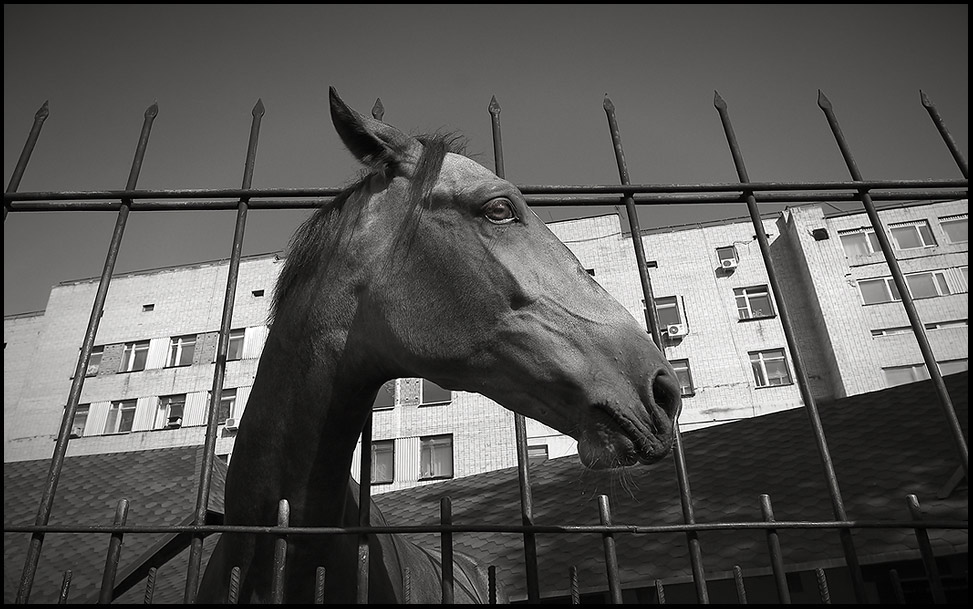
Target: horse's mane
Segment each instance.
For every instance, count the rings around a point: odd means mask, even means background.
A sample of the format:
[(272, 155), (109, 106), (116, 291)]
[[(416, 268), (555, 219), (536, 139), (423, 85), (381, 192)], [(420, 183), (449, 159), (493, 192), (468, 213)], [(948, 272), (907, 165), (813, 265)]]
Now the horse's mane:
[[(341, 233), (341, 220), (350, 213), (349, 209), (358, 210), (367, 194), (367, 185), (373, 176), (385, 174), (391, 170), (390, 166), (368, 170), (352, 184), (344, 189), (329, 203), (321, 207), (305, 220), (295, 233), (290, 243), (284, 265), (275, 287), (269, 323), (273, 323), (281, 308), (298, 285), (317, 274), (322, 252), (334, 248)], [(410, 186), (407, 199), (401, 203), (410, 207), (406, 222), (395, 235), (389, 237), (398, 239), (408, 233), (406, 224), (413, 226), (417, 223), (425, 202), (429, 197), (439, 175), (445, 155), (451, 152), (463, 155), (462, 139), (454, 134), (435, 134), (415, 137), (422, 145), (422, 152), (410, 180)]]

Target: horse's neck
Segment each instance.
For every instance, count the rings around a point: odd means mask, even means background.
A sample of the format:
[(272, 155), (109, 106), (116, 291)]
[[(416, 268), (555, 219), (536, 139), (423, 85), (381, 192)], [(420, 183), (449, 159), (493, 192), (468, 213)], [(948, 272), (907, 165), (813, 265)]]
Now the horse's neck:
[(311, 314), (294, 316), (292, 308), (285, 316), (276, 318), (267, 340), (237, 438), (227, 482), (228, 492), (264, 503), (240, 508), (236, 514), (227, 513), (233, 520), (266, 521), (280, 498), (290, 502), (292, 526), (336, 526), (357, 516), (344, 513), (352, 458), (361, 428), (370, 410), (378, 382), (364, 382), (359, 375), (360, 359), (347, 344), (351, 314), (343, 315), (332, 308), (326, 322)]

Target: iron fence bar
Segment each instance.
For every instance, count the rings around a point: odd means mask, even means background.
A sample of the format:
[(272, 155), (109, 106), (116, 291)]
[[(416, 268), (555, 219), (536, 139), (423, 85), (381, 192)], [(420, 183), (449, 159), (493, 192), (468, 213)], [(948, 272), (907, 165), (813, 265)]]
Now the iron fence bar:
[(238, 604), (241, 581), (241, 568), (238, 566), (233, 566), (231, 570), (229, 577), (228, 597), (227, 600), (228, 604)]
[[(35, 146), (44, 122), (49, 115), (49, 106), (46, 100), (35, 114), (33, 123), (17, 163), (6, 188), (6, 192), (12, 193), (17, 191), (33, 150)], [(3, 213), (3, 218), (6, 219), (8, 212), (8, 202), (4, 198)]]
[[(441, 571), (442, 577), (441, 587), (442, 591), (442, 604), (454, 604), (454, 585), (453, 562), (453, 543), (452, 534), (447, 531), (443, 531), (440, 537), (441, 543), (442, 565)], [(447, 496), (440, 499), (440, 520), (443, 525), (452, 525), (451, 499)]]
[(935, 106), (924, 92), (920, 89), (920, 97), (921, 103), (927, 111), (938, 130), (964, 177), (968, 179), (968, 164), (966, 158), (959, 149), (955, 141), (946, 126), (944, 121)]
[[(937, 604), (943, 604), (947, 602), (941, 578), (933, 549), (931, 545), (928, 533), (925, 529), (916, 529), (915, 534), (925, 570), (929, 580), (933, 601)], [(913, 520), (921, 520), (922, 516), (917, 496), (910, 493), (907, 497), (908, 510)]]
[[(926, 367), (937, 393), (965, 474), (968, 478), (968, 445), (926, 334), (924, 325), (918, 313), (904, 276), (893, 252), (892, 247), (881, 220), (868, 192), (861, 192), (860, 197), (892, 275), (916, 338)], [(830, 100), (819, 89), (818, 96), (818, 104), (825, 114), (838, 146), (853, 179), (860, 180), (861, 174), (835, 116)]]
[[(603, 536), (603, 541), (608, 582), (609, 592), (612, 604), (622, 604), (623, 600), (616, 552), (615, 541), (612, 533), (605, 533)], [(598, 499), (599, 518), (602, 525), (611, 525), (611, 516), (608, 497), (604, 495), (598, 495)]]
[[(624, 196), (624, 202), (629, 222), (640, 283), (644, 300), (646, 324), (654, 342), (664, 355), (666, 349), (662, 341), (651, 281), (648, 272), (637, 211), (632, 196)], [(678, 422), (674, 421), (674, 444), (673, 451), (675, 471), (679, 489), (681, 507), (684, 522), (691, 524), (695, 522), (693, 503), (687, 465)], [(709, 598), (698, 535), (694, 532), (687, 532), (687, 542), (689, 550), (691, 567), (698, 600), (702, 604), (708, 604)], [(603, 104), (608, 120), (610, 133), (621, 183), (629, 185), (630, 179), (622, 145), (614, 105), (606, 94)]]
[[(51, 461), (48, 475), (35, 520), (36, 525), (48, 525), (58, 483), (82, 389), (87, 368), (128, 216), (131, 201), (123, 200), (119, 210), (92, 308), (75, 372)], [(28, 602), (43, 543), (43, 533), (32, 534), (21, 579), (16, 597), (16, 603), (24, 605)], [(145, 111), (142, 128), (127, 183), (126, 190), (134, 189), (140, 172), (153, 122), (158, 112), (158, 106), (154, 103)]]
[[(753, 195), (747, 194), (747, 206), (752, 221), (782, 327), (791, 357), (804, 406), (809, 417), (820, 457), (823, 465), (833, 509), (836, 519), (847, 520), (842, 497), (824, 431), (814, 397), (811, 392), (809, 382), (792, 323), (772, 258), (767, 237)], [(742, 183), (750, 182), (740, 148), (730, 121), (726, 103), (716, 91), (714, 98), (714, 104), (719, 114), (738, 175)], [(839, 533), (856, 598), (860, 604), (867, 600), (862, 573), (850, 530), (841, 529)]]
[[(78, 191), (67, 190), (14, 192), (9, 190), (2, 195), (4, 204), (27, 201), (58, 200), (86, 200), (97, 199), (112, 200), (129, 199), (135, 202), (142, 199), (215, 198), (236, 199), (246, 197), (254, 201), (274, 197), (335, 197), (344, 189), (337, 187), (278, 187), (247, 190), (238, 188), (156, 189), (147, 190), (137, 189)], [(643, 183), (639, 184), (562, 185), (516, 185), (524, 195), (557, 195), (561, 194), (614, 195), (613, 199), (625, 195), (679, 193), (742, 193), (739, 182), (730, 183), (666, 184)], [(914, 190), (924, 188), (968, 188), (968, 179), (933, 179), (863, 180), (852, 181), (770, 182), (749, 182), (746, 191), (757, 193), (800, 190), (846, 190), (857, 193), (863, 190)]]
[[(216, 355), (214, 375), (209, 402), (207, 424), (203, 452), (203, 463), (201, 469), (195, 508), (195, 522), (200, 525), (206, 521), (213, 466), (216, 448), (216, 436), (218, 428), (218, 412), (224, 381), (229, 338), (248, 209), (248, 201), (245, 196), (238, 201), (235, 227), (228, 268), (221, 323)], [(184, 600), (187, 604), (194, 603), (198, 594), (201, 566), (203, 537), (194, 535), (191, 540)], [(266, 109), (259, 98), (252, 110), (252, 119), (242, 185), (244, 193), (252, 183), (260, 124)]]
[(569, 578), (570, 604), (580, 604), (580, 594), (578, 578), (578, 571), (577, 567), (573, 565), (569, 567)]
[[(111, 604), (113, 597), (114, 583), (119, 563), (124, 533), (116, 532), (111, 535), (99, 596), (99, 604)], [(127, 520), (129, 502), (125, 499), (120, 499), (117, 504), (114, 520), (115, 525), (124, 525)]]
[[(286, 534), (279, 534), (275, 540), (274, 549), (274, 559), (271, 586), (271, 604), (283, 604), (285, 600), (285, 582), (288, 542)], [(278, 513), (277, 517), (278, 527), (284, 528), (288, 527), (290, 514), (289, 504), (286, 499), (280, 499), (278, 506)]]
[[(532, 491), (530, 473), (526, 419), (521, 413), (514, 413), (515, 440), (518, 468), (518, 475), (522, 524), (534, 525)], [(539, 581), (539, 572), (535, 537), (533, 533), (526, 533), (523, 538), (525, 561), (527, 595), (529, 604), (535, 604), (540, 602)], [(487, 109), (490, 114), (495, 162), (495, 172), (498, 177), (505, 178), (505, 173), (502, 146), (502, 138), (500, 118), (501, 106), (493, 95)]]
[(66, 570), (64, 571), (57, 604), (67, 604), (68, 600), (72, 576), (72, 570)]
[(747, 598), (745, 586), (742, 569), (739, 565), (734, 565), (733, 570), (733, 575), (738, 603), (739, 604), (747, 604)]
[(658, 604), (666, 604), (666, 600), (664, 588), (662, 580), (656, 578), (655, 583)]
[(148, 571), (143, 604), (150, 605), (153, 600), (156, 582), (158, 567), (151, 567)]
[[(774, 527), (766, 530), (768, 548), (775, 582), (780, 602), (784, 604), (790, 604), (791, 600), (789, 592), (778, 533)], [(762, 517), (766, 523), (774, 523), (774, 516), (769, 495), (761, 494), (759, 498)]]
[(412, 604), (412, 590), (411, 567), (404, 567), (403, 572), (404, 604)]
[(820, 597), (823, 604), (832, 604), (828, 585), (825, 572), (822, 568), (816, 568), (815, 571), (816, 580)]
[(318, 566), (316, 570), (315, 575), (315, 591), (314, 604), (324, 604), (324, 599), (326, 576), (326, 568)]

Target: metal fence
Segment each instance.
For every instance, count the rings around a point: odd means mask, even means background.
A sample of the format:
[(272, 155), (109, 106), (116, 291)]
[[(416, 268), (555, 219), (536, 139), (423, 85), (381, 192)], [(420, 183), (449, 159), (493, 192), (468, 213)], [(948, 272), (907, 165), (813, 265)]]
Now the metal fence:
[[(16, 601), (28, 603), (46, 533), (74, 532), (110, 535), (109, 555), (105, 565), (100, 602), (112, 601), (122, 540), (125, 533), (176, 532), (192, 534), (184, 601), (195, 602), (201, 571), (203, 537), (213, 533), (255, 532), (277, 536), (274, 601), (283, 602), (283, 563), (288, 535), (317, 534), (436, 532), (441, 534), (445, 559), (451, 557), (452, 533), (466, 531), (523, 533), (528, 602), (540, 601), (535, 536), (539, 533), (594, 533), (603, 535), (610, 598), (615, 604), (623, 601), (613, 535), (633, 531), (631, 526), (613, 525), (607, 502), (600, 496), (601, 526), (584, 527), (535, 526), (524, 416), (515, 415), (522, 526), (453, 526), (447, 501), (443, 502), (440, 527), (369, 527), (367, 510), (362, 510), (359, 527), (300, 529), (287, 526), (287, 504), (282, 500), (278, 527), (248, 527), (205, 524), (216, 448), (217, 410), (224, 379), (230, 327), (248, 209), (313, 209), (332, 200), (341, 188), (251, 188), (260, 125), (265, 109), (259, 100), (253, 110), (242, 186), (237, 189), (137, 190), (137, 183), (157, 106), (148, 107), (125, 190), (17, 193), (19, 185), (49, 110), (46, 102), (37, 114), (3, 198), (5, 220), (9, 212), (68, 211), (114, 211), (118, 213), (37, 513), (33, 526), (6, 526), (5, 532), (32, 533)], [(128, 216), (134, 210), (237, 210), (208, 417), (193, 524), (179, 527), (126, 526), (127, 501), (121, 500), (112, 527), (54, 527), (49, 521), (79, 399)], [(804, 407), (809, 417), (831, 503), (834, 521), (824, 524), (839, 536), (854, 596), (859, 604), (867, 601), (866, 589), (851, 532), (855, 527), (894, 527), (914, 529), (935, 602), (946, 600), (926, 531), (932, 527), (968, 529), (967, 521), (922, 521), (916, 497), (909, 497), (911, 520), (896, 522), (851, 521), (847, 515), (824, 432), (773, 263), (757, 203), (860, 201), (879, 241), (941, 405), (944, 425), (964, 474), (968, 479), (968, 449), (966, 439), (907, 285), (877, 211), (875, 202), (968, 197), (968, 165), (933, 103), (920, 91), (920, 100), (964, 177), (952, 180), (865, 180), (861, 174), (829, 100), (819, 91), (818, 99), (852, 179), (841, 182), (751, 182), (730, 119), (727, 105), (717, 92), (714, 100), (739, 179), (739, 183), (688, 184), (631, 184), (613, 104), (606, 95), (604, 106), (620, 178), (618, 185), (520, 185), (530, 206), (616, 205), (621, 201), (626, 209), (646, 312), (646, 324), (656, 344), (664, 350), (636, 210), (639, 205), (715, 203), (746, 203), (777, 307)], [(769, 495), (760, 496), (764, 523), (740, 522), (698, 523), (694, 514), (693, 499), (682, 441), (677, 429), (674, 460), (684, 526), (663, 528), (686, 535), (697, 602), (710, 603), (698, 531), (716, 528), (765, 528), (779, 601), (790, 602), (777, 530), (788, 527), (817, 526), (823, 523), (775, 521)], [(496, 173), (504, 177), (500, 107), (494, 97), (488, 106), (492, 127)], [(362, 505), (369, 505), (369, 459), (362, 459)], [(822, 569), (816, 571), (822, 602), (830, 602), (827, 582)], [(443, 569), (443, 603), (452, 601), (452, 580)], [(362, 434), (362, 455), (370, 455), (371, 418)], [(740, 602), (746, 602), (741, 573), (737, 567), (734, 574)], [(65, 573), (61, 602), (67, 601), (71, 573)], [(571, 573), (572, 601), (579, 602), (575, 572)], [(379, 99), (371, 113), (380, 121), (385, 111)], [(323, 599), (323, 573), (318, 575), (318, 602)], [(656, 583), (658, 602), (665, 602), (661, 581)], [(149, 571), (147, 600), (154, 584), (154, 571)], [(359, 590), (359, 602), (367, 602), (367, 589)]]

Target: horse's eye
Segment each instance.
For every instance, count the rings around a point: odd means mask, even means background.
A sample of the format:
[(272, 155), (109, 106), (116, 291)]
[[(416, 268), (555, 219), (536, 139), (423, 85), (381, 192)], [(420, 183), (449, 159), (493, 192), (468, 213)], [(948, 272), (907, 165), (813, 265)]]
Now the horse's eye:
[(504, 224), (515, 221), (517, 218), (511, 201), (504, 197), (498, 197), (487, 202), (483, 208), (483, 213), (488, 220), (496, 224)]

